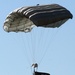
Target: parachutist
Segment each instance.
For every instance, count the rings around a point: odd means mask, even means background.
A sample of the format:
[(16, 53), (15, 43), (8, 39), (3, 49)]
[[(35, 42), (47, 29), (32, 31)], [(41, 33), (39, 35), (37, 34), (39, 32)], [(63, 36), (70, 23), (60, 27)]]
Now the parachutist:
[(38, 67), (38, 64), (36, 63), (34, 64), (32, 64), (33, 69), (34, 67), (34, 73)]

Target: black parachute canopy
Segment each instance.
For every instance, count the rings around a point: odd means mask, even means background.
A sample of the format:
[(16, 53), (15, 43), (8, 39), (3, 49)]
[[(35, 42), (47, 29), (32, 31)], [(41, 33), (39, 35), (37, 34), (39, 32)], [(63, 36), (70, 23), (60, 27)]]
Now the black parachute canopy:
[(45, 5), (41, 6), (31, 7), (26, 10), (27, 12), (24, 14), (32, 21), (33, 21), (34, 24), (38, 26), (42, 26), (47, 27), (49, 25), (49, 27), (58, 27), (61, 25), (52, 26), (54, 25), (51, 26), (50, 24), (57, 23), (55, 22), (61, 21), (67, 19), (72, 18), (72, 14), (69, 12), (71, 11), (69, 11), (65, 8), (57, 4), (53, 4), (49, 5)]
[(52, 28), (59, 27), (63, 24), (69, 19), (71, 18), (71, 20), (73, 16), (70, 12), (70, 11), (63, 7), (57, 4), (51, 4), (49, 5), (42, 5), (38, 6), (24, 7), (19, 8), (10, 13), (7, 17), (4, 23), (4, 30), (8, 32), (12, 32), (10, 31), (15, 32), (21, 31), (24, 32), (30, 32), (34, 26), (41, 27)]

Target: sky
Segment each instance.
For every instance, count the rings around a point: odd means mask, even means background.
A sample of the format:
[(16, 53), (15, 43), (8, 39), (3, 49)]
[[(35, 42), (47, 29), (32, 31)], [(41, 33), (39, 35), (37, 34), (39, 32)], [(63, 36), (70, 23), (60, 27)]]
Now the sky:
[[(50, 73), (52, 75), (74, 75), (75, 73), (75, 16), (75, 0), (12, 0), (14, 1), (8, 0), (1, 0), (0, 3), (0, 75), (32, 75), (33, 73), (33, 68), (31, 66), (34, 62), (38, 63), (38, 69), (37, 71)], [(7, 15), (12, 11), (17, 8), (25, 6), (34, 6), (38, 4), (42, 5), (45, 4), (53, 4), (53, 3), (61, 5), (68, 9), (73, 15), (73, 19), (70, 19), (59, 28), (55, 29), (51, 29), (37, 28), (38, 27), (33, 28), (32, 32), (30, 33), (13, 33), (15, 32), (8, 33), (3, 30), (3, 24)]]

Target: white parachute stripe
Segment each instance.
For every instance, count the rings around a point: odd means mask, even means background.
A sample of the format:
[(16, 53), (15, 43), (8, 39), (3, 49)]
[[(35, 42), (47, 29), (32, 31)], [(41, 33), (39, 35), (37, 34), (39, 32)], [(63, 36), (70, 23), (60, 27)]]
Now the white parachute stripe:
[[(56, 11), (56, 10), (52, 10), (53, 11), (44, 11), (40, 12), (42, 11), (38, 12), (37, 12), (29, 16), (29, 18), (30, 18), (35, 15), (44, 13), (48, 13)], [(60, 9), (62, 10), (57, 10), (58, 11), (63, 11), (65, 9)], [(26, 16), (28, 13), (27, 11)], [(31, 12), (31, 11), (30, 10), (30, 12)]]
[[(54, 8), (55, 7), (56, 8), (60, 8), (59, 5), (54, 5), (54, 7), (52, 5), (52, 7), (49, 5), (45, 5), (45, 8), (44, 5), (40, 5), (40, 8), (39, 6), (35, 7), (37, 6), (33, 7), (32, 7), (28, 9), (25, 11), (24, 12), (24, 14), (28, 14), (28, 13), (33, 11), (36, 10), (44, 10), (47, 9), (45, 10), (50, 9), (53, 7)], [(20, 10), (24, 10), (26, 9), (26, 8), (25, 7)], [(59, 10), (64, 10), (64, 8), (63, 8)]]

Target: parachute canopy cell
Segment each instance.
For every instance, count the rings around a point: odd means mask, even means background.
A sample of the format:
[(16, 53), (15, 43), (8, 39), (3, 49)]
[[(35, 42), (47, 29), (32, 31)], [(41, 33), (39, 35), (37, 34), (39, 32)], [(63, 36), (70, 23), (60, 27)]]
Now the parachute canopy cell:
[(20, 32), (18, 31), (23, 32), (30, 32), (33, 28), (34, 27), (36, 26), (39, 27), (52, 28), (59, 27), (69, 19), (73, 17), (69, 10), (68, 10), (65, 8), (57, 4), (51, 4), (49, 5), (44, 5), (36, 6), (22, 7), (15, 10), (10, 13), (7, 17), (4, 23), (4, 26), (3, 27), (6, 32)]

